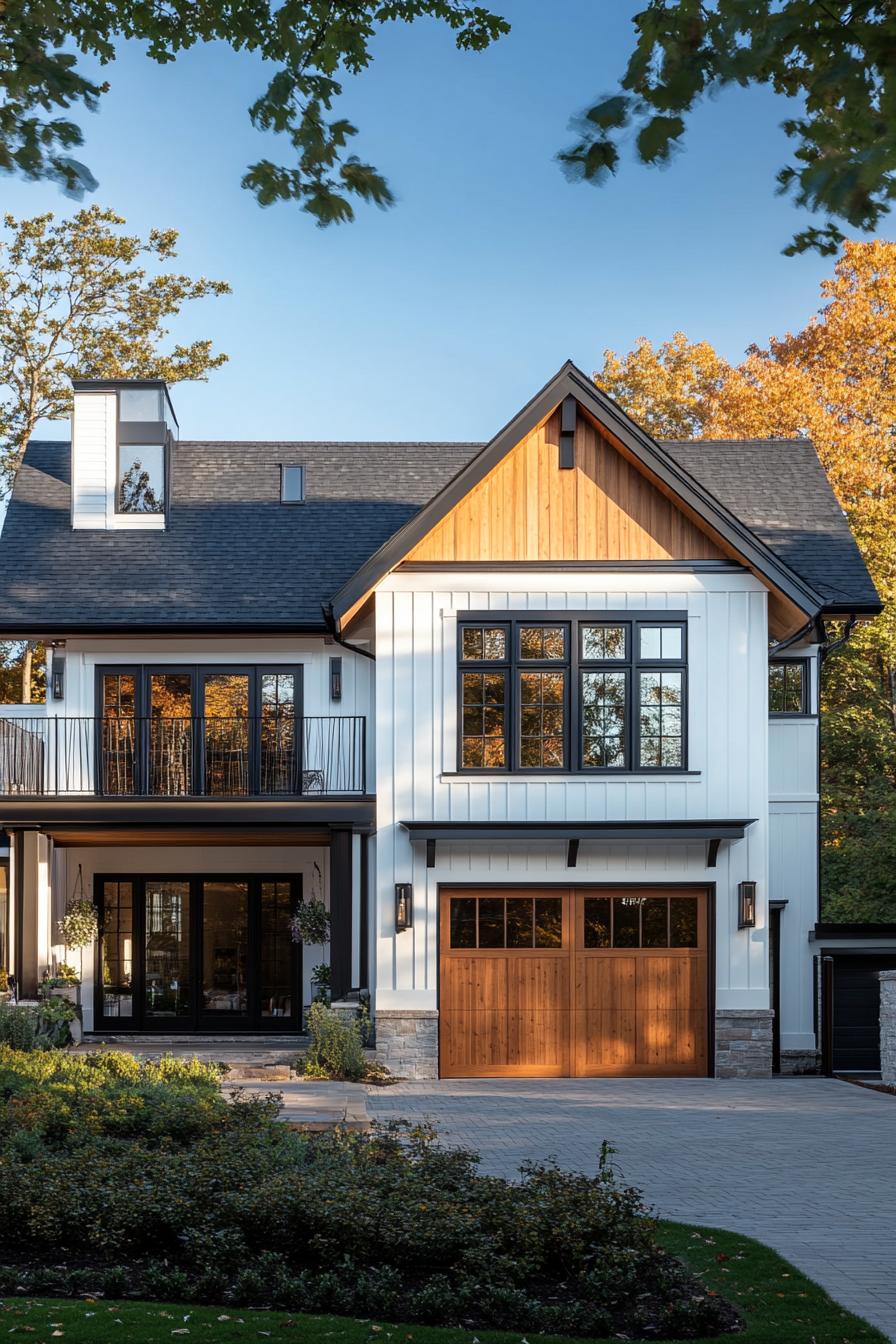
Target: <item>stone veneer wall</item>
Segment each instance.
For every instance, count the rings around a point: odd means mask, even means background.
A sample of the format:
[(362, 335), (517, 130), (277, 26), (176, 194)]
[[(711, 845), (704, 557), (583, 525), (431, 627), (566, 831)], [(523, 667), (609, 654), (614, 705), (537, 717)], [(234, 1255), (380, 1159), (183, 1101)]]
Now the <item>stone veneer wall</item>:
[(377, 1060), (396, 1076), (408, 1078), (431, 1079), (438, 1077), (438, 1012), (434, 1010), (377, 1010), (375, 1019)]
[(880, 1033), (881, 1055), (881, 1076), (884, 1083), (896, 1085), (896, 970), (889, 969), (879, 973), (880, 987)]
[(772, 1027), (774, 1014), (772, 1009), (719, 1009), (715, 1016), (715, 1073), (717, 1078), (770, 1078), (772, 1074)]
[(821, 1065), (820, 1054), (817, 1050), (782, 1050), (780, 1060), (780, 1071), (783, 1076), (816, 1075), (820, 1072)]

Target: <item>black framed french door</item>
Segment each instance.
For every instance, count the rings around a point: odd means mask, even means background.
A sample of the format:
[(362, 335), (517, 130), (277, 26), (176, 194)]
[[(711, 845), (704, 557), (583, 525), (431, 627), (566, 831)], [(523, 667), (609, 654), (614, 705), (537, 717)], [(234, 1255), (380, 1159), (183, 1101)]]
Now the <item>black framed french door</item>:
[(291, 940), (290, 920), (301, 897), (301, 875), (202, 875), (191, 876), (99, 875), (93, 880), (100, 927), (95, 982), (95, 1021), (97, 1030), (206, 1031), (299, 1031), (301, 1024), (301, 947)]
[(160, 797), (204, 796), (242, 797), (298, 794), (302, 775), (302, 665), (171, 665), (105, 666), (97, 667), (97, 789), (100, 794)]

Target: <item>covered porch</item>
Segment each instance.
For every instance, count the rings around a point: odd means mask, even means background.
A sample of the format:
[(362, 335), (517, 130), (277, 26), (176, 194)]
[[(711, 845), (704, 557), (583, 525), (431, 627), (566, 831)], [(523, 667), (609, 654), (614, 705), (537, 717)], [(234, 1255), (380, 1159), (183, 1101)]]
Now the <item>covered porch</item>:
[[(367, 846), (373, 823), (372, 799), (347, 800), (246, 802), (213, 800), (185, 809), (182, 804), (79, 800), (9, 801), (3, 808), (10, 849), (10, 967), (22, 996), (29, 996), (65, 960), (80, 973), (83, 1027), (88, 1034), (298, 1035), (313, 994), (312, 969), (323, 962), (330, 964), (332, 996), (335, 1002), (369, 986)], [(299, 902), (323, 900), (332, 918), (330, 946), (304, 947), (293, 942), (289, 924)], [(58, 923), (72, 898), (94, 903), (100, 932), (94, 945), (80, 950), (65, 949)]]

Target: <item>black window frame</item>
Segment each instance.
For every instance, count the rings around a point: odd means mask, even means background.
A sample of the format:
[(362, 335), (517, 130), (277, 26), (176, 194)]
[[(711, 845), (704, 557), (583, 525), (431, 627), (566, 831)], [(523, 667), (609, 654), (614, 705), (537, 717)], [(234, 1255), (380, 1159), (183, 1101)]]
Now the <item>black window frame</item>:
[[(561, 611), (465, 612), (457, 619), (457, 676), (456, 773), (467, 776), (544, 775), (598, 775), (619, 778), (636, 775), (679, 775), (688, 772), (688, 626), (686, 611)], [(562, 669), (567, 677), (564, 699), (564, 766), (523, 766), (520, 762), (520, 732), (521, 698), (518, 691), (520, 671)], [(624, 747), (625, 763), (620, 766), (585, 766), (583, 749), (582, 674), (588, 671), (618, 671), (626, 674)], [(463, 764), (463, 677), (465, 672), (502, 672), (506, 686), (504, 766), (469, 766)], [(681, 763), (674, 765), (640, 765), (640, 721), (639, 706), (640, 672), (679, 671), (682, 679), (681, 710)], [(566, 655), (563, 660), (520, 658), (520, 628), (532, 626), (553, 627), (566, 626)], [(583, 628), (589, 626), (625, 627), (625, 658), (583, 658)], [(505, 629), (505, 658), (464, 660), (464, 630), (484, 627)], [(681, 630), (681, 659), (640, 658), (641, 627), (671, 627)]]
[[(101, 744), (104, 713), (104, 681), (107, 676), (133, 675), (135, 684), (136, 757), (134, 770), (136, 789), (134, 794), (106, 793), (103, 787), (102, 752), (96, 751), (96, 794), (112, 797), (243, 798), (297, 797), (301, 791), (304, 739), (304, 665), (300, 663), (275, 663), (266, 661), (251, 664), (210, 663), (196, 664), (171, 663), (104, 664), (96, 665), (94, 711), (96, 741)], [(234, 794), (206, 792), (206, 680), (214, 675), (246, 675), (248, 679), (249, 758), (247, 768), (248, 792)], [(152, 716), (151, 681), (153, 675), (188, 675), (191, 688), (192, 749), (190, 766), (193, 789), (190, 793), (170, 795), (149, 793), (149, 724)], [(294, 739), (293, 788), (291, 792), (262, 793), (262, 681), (266, 675), (291, 675), (294, 679), (293, 722)]]
[[(768, 709), (769, 715), (777, 718), (786, 717), (805, 717), (811, 715), (810, 698), (810, 670), (808, 657), (793, 657), (769, 659), (769, 700)], [(786, 668), (798, 668), (800, 672), (800, 708), (796, 710), (792, 709), (774, 710), (771, 705), (771, 688), (770, 683), (772, 668), (782, 667), (784, 671), (785, 683), (784, 691), (786, 696)]]
[[(178, 436), (172, 432), (168, 419), (153, 421), (123, 420), (121, 412), (121, 395), (132, 390), (153, 390), (160, 394), (159, 405), (162, 406), (162, 398), (173, 423), (179, 429), (166, 384), (162, 382), (136, 380), (128, 385), (104, 389), (114, 391), (116, 404), (116, 475), (113, 514), (116, 519), (127, 520), (138, 518), (162, 519), (167, 527), (170, 512), (172, 447)], [(122, 448), (161, 446), (163, 454), (163, 506), (161, 510), (145, 511), (123, 511), (120, 507), (122, 475)], [(97, 391), (105, 390), (99, 385)]]

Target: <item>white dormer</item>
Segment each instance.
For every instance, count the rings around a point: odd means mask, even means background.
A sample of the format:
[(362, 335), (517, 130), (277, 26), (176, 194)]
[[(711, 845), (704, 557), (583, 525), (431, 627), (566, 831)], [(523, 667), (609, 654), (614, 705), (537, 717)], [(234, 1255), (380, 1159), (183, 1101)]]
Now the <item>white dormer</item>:
[(72, 525), (74, 529), (164, 529), (170, 503), (171, 453), (179, 431), (165, 381), (155, 380), (74, 380), (74, 406), (72, 418)]

